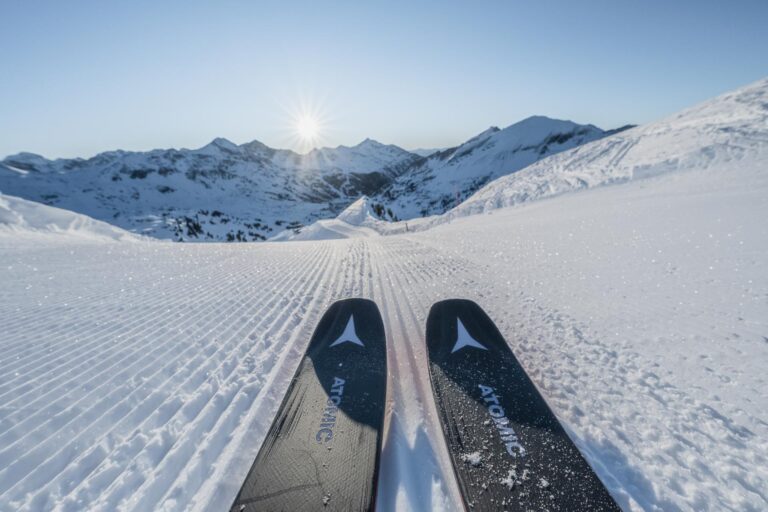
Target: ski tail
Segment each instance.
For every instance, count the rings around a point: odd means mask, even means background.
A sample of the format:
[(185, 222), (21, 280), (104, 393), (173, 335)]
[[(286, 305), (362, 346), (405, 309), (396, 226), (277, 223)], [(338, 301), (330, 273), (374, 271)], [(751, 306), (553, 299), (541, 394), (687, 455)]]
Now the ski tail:
[(468, 300), (453, 299), (435, 303), (428, 315), (426, 337), (429, 360), (429, 373), (443, 432), (465, 505), (470, 510), (570, 510), (615, 511), (620, 509), (558, 421), (493, 322), (478, 304)]
[(269, 431), (232, 507), (232, 511), (297, 511), (374, 510), (382, 430), (384, 417), (387, 372), (384, 326), (376, 304), (366, 299), (347, 299), (332, 304), (319, 322)]

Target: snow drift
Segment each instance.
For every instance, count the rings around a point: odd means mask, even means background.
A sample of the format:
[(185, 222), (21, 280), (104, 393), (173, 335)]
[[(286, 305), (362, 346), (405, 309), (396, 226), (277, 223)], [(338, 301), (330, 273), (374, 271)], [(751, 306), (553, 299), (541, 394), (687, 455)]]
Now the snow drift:
[(92, 239), (128, 241), (137, 241), (143, 238), (111, 225), (80, 214), (11, 196), (0, 194), (0, 236), (18, 236), (28, 234), (51, 234), (88, 239)]

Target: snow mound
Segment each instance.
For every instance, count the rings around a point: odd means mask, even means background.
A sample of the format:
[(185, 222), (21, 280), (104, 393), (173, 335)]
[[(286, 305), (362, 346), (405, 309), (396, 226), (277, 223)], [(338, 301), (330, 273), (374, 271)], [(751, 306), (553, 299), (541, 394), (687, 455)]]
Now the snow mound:
[(334, 219), (326, 219), (317, 221), (308, 226), (295, 230), (285, 230), (269, 240), (274, 241), (322, 240), (378, 236), (385, 223), (377, 213), (374, 204), (367, 196), (362, 196), (343, 211)]
[(766, 162), (768, 158), (768, 79), (764, 79), (740, 89), (727, 93), (657, 122), (631, 129), (543, 159), (514, 174), (502, 177), (488, 184), (444, 216), (434, 219), (431, 224), (444, 222), (453, 218), (480, 213), (577, 190), (649, 177), (667, 173), (735, 165), (741, 162)]
[(318, 221), (309, 226), (302, 228), (297, 232), (289, 230), (284, 231), (269, 240), (272, 241), (294, 241), (325, 240), (368, 237), (379, 236), (378, 231), (369, 227), (361, 226), (356, 226), (337, 219), (327, 219)]
[(359, 226), (378, 222), (382, 219), (375, 211), (371, 201), (367, 196), (362, 196), (343, 211), (337, 216), (337, 220), (343, 221), (350, 224)]
[(116, 227), (80, 214), (7, 195), (0, 194), (0, 236), (8, 235), (15, 236), (26, 233), (45, 233), (92, 239), (126, 240), (137, 241), (143, 238)]

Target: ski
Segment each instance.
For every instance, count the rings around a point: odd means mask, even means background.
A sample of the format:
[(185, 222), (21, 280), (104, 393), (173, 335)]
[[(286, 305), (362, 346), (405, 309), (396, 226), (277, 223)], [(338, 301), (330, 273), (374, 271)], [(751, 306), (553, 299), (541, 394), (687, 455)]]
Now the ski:
[(429, 373), (442, 428), (465, 506), (471, 510), (538, 510), (561, 511), (569, 510), (612, 511), (620, 509), (571, 440), (517, 360), (493, 322), (477, 304), (468, 300), (452, 299), (433, 304), (428, 317), (426, 335), (429, 358)]
[(332, 304), (320, 321), (269, 431), (232, 507), (231, 511), (360, 511), (374, 509), (387, 379), (385, 337), (382, 319), (374, 302), (363, 299), (347, 299)]

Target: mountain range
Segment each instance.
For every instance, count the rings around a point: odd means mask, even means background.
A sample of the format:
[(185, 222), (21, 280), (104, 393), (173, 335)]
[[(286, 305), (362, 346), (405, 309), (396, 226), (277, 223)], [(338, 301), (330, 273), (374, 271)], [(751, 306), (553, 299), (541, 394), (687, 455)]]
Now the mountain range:
[(383, 220), (400, 220), (446, 212), (490, 181), (514, 172), (545, 157), (612, 134), (596, 127), (538, 116), (531, 117), (503, 129), (490, 128), (456, 147), (430, 152), (425, 156), (368, 139), (353, 147), (317, 148), (305, 154), (269, 147), (258, 141), (238, 145), (219, 137), (200, 149), (159, 149), (146, 152), (110, 151), (88, 158), (50, 160), (36, 154), (20, 153), (0, 161), (0, 192), (74, 211), (143, 235), (179, 241), (257, 241), (269, 238), (286, 229), (296, 230), (319, 219), (334, 217), (363, 195), (370, 197), (374, 208)]
[[(531, 202), (585, 189), (659, 176), (694, 171), (723, 173), (740, 166), (756, 170), (764, 168), (768, 153), (768, 79), (764, 79), (704, 102), (653, 123), (600, 133), (577, 125), (569, 133), (574, 135), (567, 140), (561, 135), (557, 150), (572, 140), (602, 135), (595, 140), (539, 159), (516, 172), (505, 172), (446, 211), (439, 211), (454, 202), (448, 193), (438, 205), (428, 202), (453, 185), (462, 194), (466, 194), (493, 173), (494, 165), (499, 169), (512, 169), (527, 158), (534, 158), (535, 149), (522, 145), (514, 152), (494, 151), (495, 146), (510, 147), (509, 138), (517, 142), (536, 131), (529, 125), (542, 122), (541, 118), (531, 118), (505, 130), (490, 130), (459, 147), (432, 155), (426, 161), (413, 166), (420, 171), (399, 176), (381, 193), (385, 197), (390, 194), (394, 200), (387, 209), (410, 212), (425, 204), (439, 214), (392, 223), (381, 204), (370, 198), (364, 197), (352, 204), (336, 218), (321, 220), (299, 230), (285, 230), (274, 238), (278, 240), (309, 240), (393, 234), (424, 230), (459, 218)], [(502, 164), (495, 163), (502, 155), (508, 158)], [(511, 138), (515, 130), (525, 135)], [(402, 183), (410, 183), (403, 191)], [(539, 147), (549, 149), (548, 143)], [(527, 130), (518, 130), (527, 124)]]
[(604, 131), (592, 125), (584, 125), (534, 115), (504, 129), (492, 127), (456, 147), (436, 152), (410, 166), (406, 172), (399, 175), (372, 198), (376, 202), (384, 204), (400, 219), (441, 214), (460, 203), (490, 181), (521, 169), (543, 158), (610, 135), (619, 130)]

